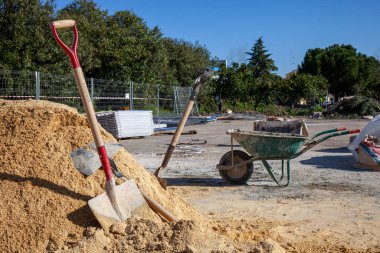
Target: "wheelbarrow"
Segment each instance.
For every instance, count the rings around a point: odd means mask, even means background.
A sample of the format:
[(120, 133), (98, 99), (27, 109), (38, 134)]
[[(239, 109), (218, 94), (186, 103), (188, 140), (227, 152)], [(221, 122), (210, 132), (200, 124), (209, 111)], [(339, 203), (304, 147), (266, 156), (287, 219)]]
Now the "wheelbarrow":
[[(306, 152), (318, 144), (330, 138), (343, 135), (359, 133), (360, 129), (352, 130), (346, 130), (346, 128), (335, 128), (320, 132), (311, 137), (297, 134), (256, 131), (248, 131), (236, 129), (231, 129), (226, 132), (231, 136), (231, 150), (223, 155), (217, 167), (222, 178), (226, 181), (233, 184), (246, 184), (253, 172), (253, 161), (257, 161), (261, 160), (263, 164), (270, 176), (276, 183), (279, 186), (285, 187), (289, 185), (291, 178), (290, 161)], [(279, 178), (276, 176), (272, 167), (268, 162), (270, 160), (277, 160), (281, 161), (281, 175)], [(233, 150), (234, 140), (240, 144), (248, 153), (240, 150)], [(283, 183), (285, 176), (285, 162), (286, 164), (286, 182)]]

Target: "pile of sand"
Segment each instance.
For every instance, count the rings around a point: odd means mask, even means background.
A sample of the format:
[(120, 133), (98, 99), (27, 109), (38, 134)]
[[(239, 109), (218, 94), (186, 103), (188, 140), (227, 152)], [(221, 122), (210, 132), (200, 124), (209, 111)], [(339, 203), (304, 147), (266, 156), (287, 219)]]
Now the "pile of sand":
[[(267, 253), (286, 253), (280, 244), (274, 241), (268, 236), (263, 237), (263, 235), (268, 233), (268, 225), (260, 221), (254, 224), (249, 224), (243, 220), (226, 220), (221, 223), (216, 221), (213, 225), (194, 221), (184, 220), (174, 223), (160, 223), (150, 220), (142, 219), (133, 217), (126, 221), (114, 224), (110, 229), (108, 234), (101, 229), (89, 228), (85, 231), (85, 239), (75, 245), (72, 248), (64, 247), (57, 252), (64, 253), (89, 252), (184, 252), (188, 253), (203, 252), (244, 252)], [(252, 228), (263, 225), (264, 230)], [(311, 252), (307, 250), (304, 252)]]
[[(87, 204), (88, 200), (104, 192), (104, 179), (103, 170), (98, 170), (93, 176), (85, 177), (75, 169), (70, 159), (71, 152), (92, 142), (93, 138), (85, 117), (70, 107), (45, 101), (8, 101), (0, 100), (0, 190), (0, 252), (135, 252), (283, 252), (281, 245), (252, 231), (242, 231), (241, 226), (233, 228), (212, 222), (198, 212), (171, 190), (162, 189), (155, 177), (148, 172), (124, 149), (118, 152), (114, 160), (117, 167), (128, 179), (134, 179), (140, 188), (182, 221), (175, 223), (165, 222), (159, 218), (151, 220), (142, 219), (137, 217), (113, 225), (109, 231), (104, 231), (97, 222)], [(113, 137), (102, 129), (102, 134), (106, 142), (117, 142)]]
[(161, 223), (149, 220), (133, 217), (124, 222), (117, 223), (111, 226), (109, 233), (105, 233), (103, 229), (88, 228), (85, 233), (86, 238), (82, 241), (78, 243), (72, 248), (65, 247), (57, 252), (213, 252), (233, 252), (237, 250), (231, 245), (232, 241), (212, 231), (208, 226), (198, 222), (192, 221), (187, 221), (183, 220), (176, 223)]
[[(0, 107), (0, 175), (0, 243), (0, 252), (13, 252), (17, 251), (32, 252), (57, 249), (64, 244), (69, 245), (82, 239), (86, 227), (99, 226), (87, 205), (87, 201), (103, 192), (104, 179), (103, 171), (99, 170), (93, 175), (86, 178), (74, 168), (69, 156), (72, 151), (78, 148), (83, 147), (92, 141), (92, 136), (85, 117), (77, 113), (77, 111), (67, 106), (44, 101), (8, 101), (0, 100)], [(163, 190), (153, 176), (149, 173), (127, 152), (123, 150), (116, 155), (115, 162), (125, 176), (135, 180), (142, 189), (180, 219), (192, 220), (203, 223), (207, 222), (205, 218), (170, 190)], [(106, 141), (116, 141), (111, 135), (102, 130), (102, 135)]]

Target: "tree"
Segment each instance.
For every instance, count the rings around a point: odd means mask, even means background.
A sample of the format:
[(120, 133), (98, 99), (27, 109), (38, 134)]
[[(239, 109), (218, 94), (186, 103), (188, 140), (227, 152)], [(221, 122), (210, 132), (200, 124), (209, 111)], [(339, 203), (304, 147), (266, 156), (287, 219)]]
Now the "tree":
[(271, 54), (268, 54), (266, 49), (265, 49), (262, 37), (260, 37), (256, 42), (252, 48), (251, 51), (246, 53), (251, 56), (248, 60), (248, 65), (252, 70), (252, 74), (253, 78), (261, 78), (272, 73), (274, 71), (278, 70), (278, 69), (275, 65), (273, 60), (271, 59), (270, 58)]
[(321, 76), (315, 76), (308, 74), (302, 74), (295, 72), (290, 74), (280, 82), (276, 83), (279, 85), (275, 89), (275, 97), (280, 105), (295, 107), (293, 106), (302, 98), (309, 100), (313, 105), (315, 100), (326, 95), (328, 86), (327, 79)]
[[(149, 28), (144, 20), (130, 11), (120, 11), (110, 15), (91, 0), (76, 0), (59, 10), (54, 10), (54, 0), (10, 0), (0, 1), (0, 68), (16, 70), (36, 70), (58, 74), (70, 73), (71, 67), (66, 55), (54, 40), (49, 25), (51, 21), (59, 19), (73, 19), (77, 22), (79, 34), (78, 56), (86, 76), (107, 79), (130, 80), (139, 82), (161, 84), (166, 87), (173, 84), (192, 85), (198, 70), (210, 65), (210, 54), (206, 47), (197, 43), (193, 44), (182, 40), (164, 38), (158, 27)], [(70, 46), (72, 39), (72, 30), (60, 30), (59, 34), (62, 40)]]
[(105, 77), (136, 81), (141, 82), (159, 82), (162, 77), (160, 73), (167, 63), (162, 41), (162, 35), (160, 31), (157, 27), (150, 29), (141, 18), (128, 11), (119, 11), (108, 18), (107, 25), (107, 30), (102, 42), (102, 52), (99, 57), (102, 63), (102, 76)]
[(220, 66), (221, 70), (219, 72), (219, 77), (216, 81), (215, 96), (217, 96), (221, 99), (231, 101), (234, 109), (235, 109), (239, 101), (244, 103), (249, 101), (248, 91), (249, 77), (248, 69), (246, 64), (239, 65), (238, 63), (234, 63), (229, 67), (227, 68), (223, 65)]
[(260, 37), (255, 43), (250, 52), (246, 53), (250, 56), (248, 64), (248, 68), (250, 69), (250, 84), (249, 93), (251, 98), (254, 105), (254, 109), (257, 110), (259, 103), (263, 102), (267, 102), (270, 100), (271, 86), (275, 80), (274, 75), (272, 72), (277, 70), (273, 60), (270, 58), (271, 54), (268, 54), (263, 42), (262, 37)]
[(3, 68), (20, 70), (24, 69), (29, 70), (40, 70), (42, 65), (47, 63), (50, 59), (49, 53), (50, 45), (50, 41), (54, 41), (49, 28), (49, 22), (53, 14), (53, 5), (51, 1), (45, 1), (42, 3), (38, 0), (9, 0), (5, 1), (0, 1), (0, 39), (0, 64)]
[(365, 94), (365, 93), (370, 94), (368, 88), (374, 83), (376, 83), (376, 69), (379, 63), (380, 62), (373, 57), (369, 57), (361, 53), (357, 53), (355, 48), (350, 45), (333, 45), (323, 49), (317, 48), (308, 50), (305, 55), (303, 62), (298, 67), (298, 72), (314, 75), (320, 75), (325, 77), (329, 83), (329, 91), (337, 97), (346, 95)]
[[(97, 4), (92, 1), (82, 0), (76, 0), (58, 11), (58, 19), (74, 19), (76, 22), (78, 27), (79, 33), (78, 56), (82, 67), (86, 75), (92, 76), (97, 78), (101, 77), (101, 67), (102, 63), (100, 59), (103, 49), (103, 38), (105, 38), (107, 27), (107, 23), (106, 23), (108, 16), (107, 12), (100, 10)], [(59, 31), (60, 36), (69, 44), (71, 43), (72, 31), (71, 29), (67, 31)], [(62, 50), (56, 46), (60, 54), (65, 54)], [(69, 67), (67, 59), (65, 63), (67, 67)]]
[(210, 65), (210, 53), (205, 47), (201, 45), (197, 42), (194, 44), (182, 40), (165, 38), (163, 41), (167, 57), (168, 63), (168, 69), (166, 70), (167, 80), (170, 81), (175, 82), (182, 86), (188, 86), (193, 85), (194, 81), (197, 76), (199, 71)]

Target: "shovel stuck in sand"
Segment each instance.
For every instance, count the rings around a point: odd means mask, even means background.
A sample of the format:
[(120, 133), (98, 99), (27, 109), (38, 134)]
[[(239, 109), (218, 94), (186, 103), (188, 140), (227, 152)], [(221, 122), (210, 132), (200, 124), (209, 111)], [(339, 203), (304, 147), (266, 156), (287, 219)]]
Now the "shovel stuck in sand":
[(155, 170), (154, 174), (161, 185), (165, 190), (167, 187), (167, 180), (161, 177), (160, 178), (160, 173), (165, 169), (168, 164), (171, 157), (174, 151), (183, 129), (189, 116), (195, 102), (195, 100), (202, 86), (213, 73), (213, 70), (215, 70), (218, 68), (206, 68), (196, 80), (193, 86), (192, 91), (187, 104), (185, 108), (179, 123), (173, 136), (170, 144), (165, 154), (165, 156), (160, 167)]
[[(105, 174), (106, 180), (105, 188), (107, 192), (92, 199), (88, 202), (91, 209), (97, 219), (102, 226), (107, 229), (112, 224), (119, 221), (125, 220), (137, 212), (140, 212), (149, 208), (137, 186), (133, 180), (129, 180), (117, 186), (116, 186), (109, 160), (100, 131), (92, 103), (89, 94), (83, 73), (77, 56), (78, 34), (75, 20), (60, 20), (51, 23), (51, 28), (54, 36), (57, 42), (64, 50), (70, 58), (74, 73), (75, 80), (80, 93), (87, 117), (95, 142), (100, 160)], [(57, 29), (67, 29), (72, 27), (74, 36), (72, 48), (70, 48), (58, 37)], [(143, 217), (145, 214), (138, 214)]]
[[(130, 216), (135, 215), (146, 218), (151, 218), (151, 212), (150, 208), (159, 214), (168, 221), (178, 221), (178, 219), (166, 210), (157, 202), (137, 187), (136, 183), (132, 180), (127, 180), (123, 183), (116, 186), (107, 150), (109, 150), (111, 158), (121, 147), (117, 144), (104, 144), (91, 100), (89, 94), (82, 70), (77, 56), (78, 34), (75, 20), (60, 20), (51, 23), (51, 28), (54, 36), (57, 42), (64, 50), (70, 58), (74, 73), (75, 80), (80, 93), (87, 117), (94, 139), (100, 162), (106, 177), (106, 192), (88, 201), (88, 203), (95, 216), (103, 228), (108, 229), (112, 224), (129, 218)], [(77, 151), (76, 158), (80, 160), (78, 163), (83, 163), (80, 167), (85, 170), (87, 165), (88, 171), (85, 172), (78, 168), (80, 172), (86, 175), (92, 174), (99, 167), (94, 155), (91, 151), (81, 150)], [(67, 29), (73, 27), (74, 38), (72, 47), (70, 49), (59, 37), (56, 29)], [(86, 158), (91, 160), (86, 163)]]

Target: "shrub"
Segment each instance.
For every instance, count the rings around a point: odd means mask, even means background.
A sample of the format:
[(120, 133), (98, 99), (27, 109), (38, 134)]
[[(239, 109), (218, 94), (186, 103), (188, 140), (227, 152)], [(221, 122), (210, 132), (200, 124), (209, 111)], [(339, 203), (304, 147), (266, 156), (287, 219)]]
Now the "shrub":
[(376, 112), (380, 111), (380, 103), (376, 100), (368, 97), (360, 96), (356, 96), (350, 99), (345, 99), (337, 104), (335, 107), (334, 111), (338, 114), (347, 116), (351, 115), (356, 115), (361, 116), (370, 115), (375, 116)]

